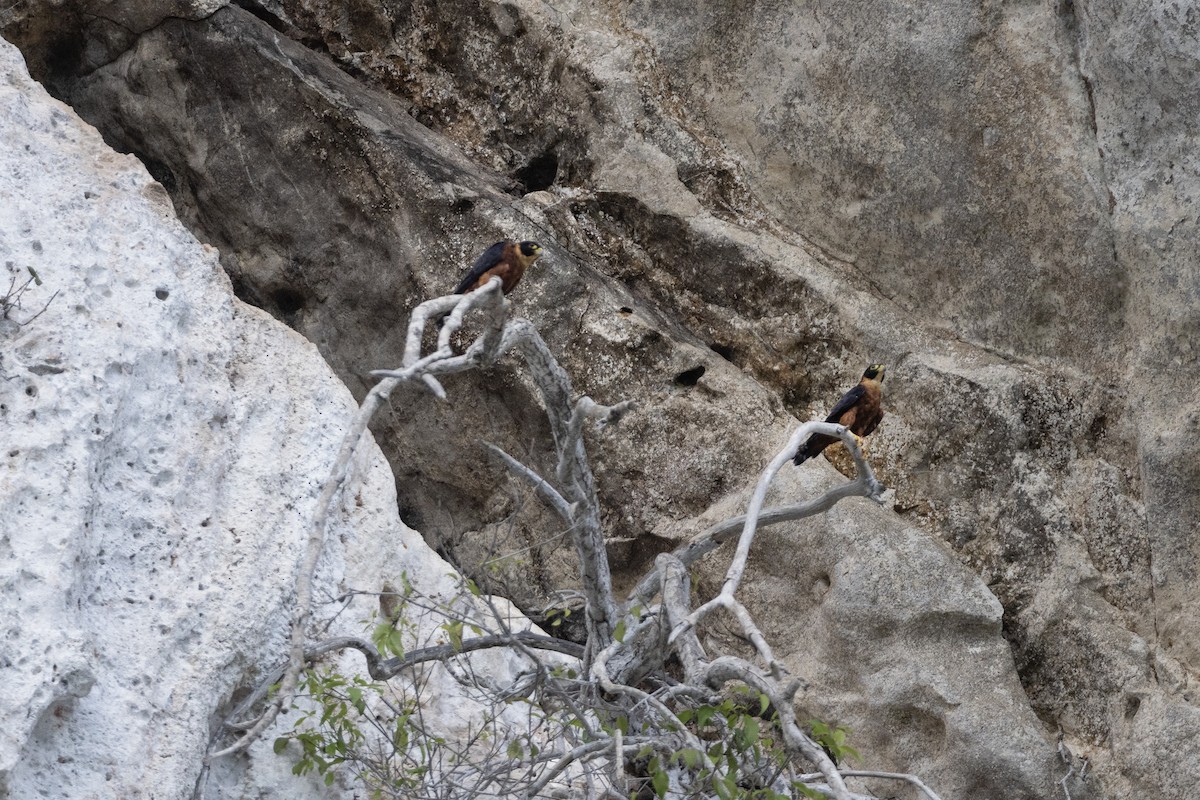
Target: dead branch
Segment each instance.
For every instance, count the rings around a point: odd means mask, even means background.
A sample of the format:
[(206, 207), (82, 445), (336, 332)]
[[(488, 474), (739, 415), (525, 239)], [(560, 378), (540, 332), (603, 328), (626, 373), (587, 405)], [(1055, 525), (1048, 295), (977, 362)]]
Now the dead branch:
[[(856, 479), (830, 490), (815, 500), (768, 510), (754, 515), (756, 528), (788, 521), (793, 521), (824, 513), (843, 499), (860, 496), (880, 502), (884, 490), (862, 453), (852, 433), (845, 427), (831, 423), (810, 422), (802, 425), (761, 478), (756, 493), (765, 497), (766, 488), (773, 477), (790, 456), (784, 457), (789, 450), (792, 456), (809, 434), (816, 433), (838, 436), (851, 454), (856, 466)], [(674, 554), (685, 566), (689, 566), (733, 537), (734, 533), (740, 530), (744, 540), (753, 513), (749, 512), (713, 526), (685, 545), (677, 549)], [(660, 572), (656, 570), (647, 574), (630, 594), (629, 603), (649, 602), (660, 589)], [(744, 566), (744, 557), (736, 573), (737, 581)], [(762, 498), (757, 505), (761, 509)], [(748, 542), (744, 550), (750, 550)]]
[(589, 418), (602, 424), (616, 420), (632, 406), (628, 401), (614, 406), (601, 406), (585, 396), (574, 402), (570, 380), (532, 324), (525, 319), (515, 319), (505, 326), (502, 350), (515, 349), (522, 355), (543, 397), (559, 458), (556, 471), (557, 482), (563, 496), (570, 506), (572, 536), (579, 558), (583, 590), (587, 599), (586, 611), (589, 643), (594, 649), (601, 649), (611, 643), (618, 616), (612, 590), (611, 576), (600, 519), (600, 507), (582, 438), (582, 423)]
[[(436, 298), (419, 305), (411, 317), (402, 370), (391, 373), (368, 393), (350, 426), (317, 502), (309, 532), (304, 559), (300, 567), (296, 583), (296, 596), (291, 623), (289, 662), (275, 697), (257, 721), (233, 744), (223, 749), (214, 749), (216, 737), (205, 760), (209, 761), (244, 750), (272, 724), (280, 712), (294, 697), (306, 661), (304, 656), (307, 624), (311, 614), (312, 582), (319, 557), (324, 548), (328, 515), (335, 498), (348, 480), (354, 455), (373, 415), (402, 382), (420, 380), (441, 399), (446, 396), (434, 375), (468, 370), (495, 355), (505, 317), (507, 302), (501, 293), (499, 279), (494, 279), (485, 286), (467, 295)], [(463, 355), (455, 355), (448, 336), (461, 325), (463, 315), (472, 308), (486, 310), (484, 330)], [(441, 331), (438, 349), (424, 358), (420, 357), (421, 340), (427, 323), (448, 310), (451, 316)]]
[[(673, 554), (659, 555), (654, 570), (640, 582), (623, 609), (614, 600), (597, 496), (583, 441), (583, 428), (591, 421), (600, 426), (617, 421), (633, 404), (600, 405), (587, 397), (575, 398), (570, 379), (530, 322), (511, 318), (497, 279), (486, 286), (467, 295), (438, 298), (419, 305), (410, 318), (402, 368), (372, 372), (383, 380), (367, 395), (344, 440), (320, 495), (297, 576), (289, 655), (232, 714), (236, 721), (266, 699), (269, 687), (278, 680), (280, 689), (257, 720), (227, 722), (222, 731), (246, 730), (242, 738), (220, 751), (214, 736), (198, 791), (212, 759), (242, 750), (268, 727), (297, 693), (304, 666), (328, 653), (352, 648), (363, 653), (370, 678), (382, 682), (424, 663), (442, 663), (460, 683), (488, 693), (493, 704), (517, 700), (571, 717), (527, 766), (509, 763), (494, 749), (471, 776), (463, 762), (440, 777), (464, 797), (494, 784), (506, 793), (534, 797), (567, 771), (591, 760), (607, 762), (603, 768), (584, 768), (584, 779), (612, 785), (624, 782), (624, 758), (648, 748), (668, 759), (683, 749), (699, 755), (690, 778), (682, 767), (672, 767), (670, 783), (694, 781), (700, 790), (744, 767), (710, 755), (707, 743), (683, 721), (682, 710), (717, 703), (730, 682), (756, 691), (772, 706), (785, 751), (814, 765), (820, 771), (799, 777), (806, 786), (835, 800), (863, 800), (846, 787), (845, 776), (906, 779), (933, 800), (937, 797), (915, 775), (842, 770), (798, 724), (794, 698), (806, 682), (788, 674), (748, 610), (737, 598), (758, 527), (822, 513), (845, 497), (861, 496), (879, 500), (883, 491), (852, 434), (843, 426), (820, 422), (804, 423), (763, 471), (744, 515), (712, 527)], [(549, 479), (488, 442), (488, 450), (515, 476), (528, 483), (567, 525), (578, 556), (587, 627), (585, 648), (530, 631), (510, 631), (497, 607), (484, 598), (501, 631), (447, 644), (424, 647), (385, 660), (372, 643), (356, 638), (339, 638), (304, 647), (311, 613), (313, 573), (325, 543), (328, 515), (350, 479), (355, 454), (373, 414), (401, 382), (420, 385), (442, 400), (447, 396), (438, 376), (489, 364), (510, 351), (521, 356), (543, 398), (558, 459)], [(855, 460), (858, 477), (810, 502), (763, 511), (767, 490), (775, 475), (813, 433), (839, 437)], [(696, 631), (716, 609), (729, 611), (753, 646), (761, 665), (729, 655), (708, 656)], [(719, 594), (693, 609), (687, 567), (737, 533), (738, 542)], [(499, 687), (456, 656), (496, 647), (515, 649), (532, 666), (507, 687)], [(480, 332), (464, 353), (456, 353), (450, 341), (470, 311), (480, 311)], [(552, 651), (581, 659), (584, 677), (563, 678), (538, 651)], [(672, 655), (683, 665), (684, 683), (676, 683), (663, 669)], [(433, 352), (421, 353), (428, 325), (441, 319)], [(733, 722), (717, 720), (718, 735), (730, 736)], [(769, 784), (780, 778), (781, 768), (772, 765), (764, 775)], [(745, 765), (756, 772), (761, 764), (758, 756), (745, 757)], [(646, 609), (640, 607), (661, 593), (661, 605)], [(460, 628), (465, 619), (443, 608)], [(627, 732), (613, 722), (616, 718), (631, 726)]]
[[(911, 774), (864, 770), (842, 769), (841, 774), (847, 777), (857, 777), (885, 779), (903, 781), (910, 783), (924, 794), (930, 800), (942, 800), (939, 796), (916, 776)], [(799, 781), (807, 781), (815, 779), (819, 776), (813, 774), (798, 776)]]
[(562, 519), (570, 525), (573, 521), (573, 510), (571, 506), (554, 487), (534, 471), (494, 444), (484, 441), (484, 446), (499, 459), (503, 465), (515, 475), (529, 482), (534, 488), (542, 499), (555, 510)]
[[(43, 285), (41, 278), (32, 267), (25, 267), (30, 277), (19, 283), (15, 273), (11, 275), (9, 286), (0, 297), (0, 320), (8, 320), (13, 311), (22, 308), (23, 296), (35, 286), (39, 287)], [(56, 290), (45, 302), (40, 309), (30, 317), (21, 322), (16, 323), (18, 328), (23, 327), (31, 323), (43, 314), (60, 292)]]
[(662, 579), (666, 621), (677, 633), (672, 648), (683, 663), (688, 684), (707, 686), (716, 690), (731, 680), (742, 683), (765, 695), (776, 710), (779, 725), (790, 749), (802, 755), (821, 770), (820, 775), (826, 782), (835, 800), (851, 800), (849, 793), (835, 765), (822, 748), (802, 731), (796, 721), (793, 697), (802, 684), (795, 680), (784, 685), (782, 668), (775, 664), (771, 674), (764, 674), (743, 659), (727, 656), (708, 661), (697, 637), (687, 609), (690, 591), (687, 571), (680, 559), (670, 554), (660, 554), (655, 562)]
[[(525, 795), (528, 798), (536, 798), (545, 787), (574, 761), (593, 755), (600, 755), (607, 751), (623, 754), (635, 755), (639, 749), (655, 740), (649, 737), (632, 737), (622, 744), (619, 730), (611, 739), (604, 738), (583, 744), (566, 753), (562, 753), (554, 764), (530, 785)], [(621, 758), (614, 758), (614, 762), (619, 766)]]
[[(616, 420), (632, 406), (629, 402), (603, 407), (585, 396), (574, 402), (570, 379), (530, 322), (508, 317), (509, 302), (502, 296), (499, 279), (495, 279), (472, 293), (435, 298), (419, 305), (410, 317), (402, 369), (371, 372), (382, 379), (366, 396), (348, 431), (317, 502), (296, 584), (296, 598), (291, 622), (290, 655), (278, 692), (262, 714), (233, 745), (217, 750), (215, 737), (205, 761), (242, 751), (263, 732), (294, 697), (305, 665), (305, 639), (311, 612), (313, 575), (324, 547), (329, 511), (349, 478), (354, 455), (372, 417), (399, 384), (418, 381), (441, 400), (447, 396), (436, 376), (477, 368), (514, 349), (523, 357), (544, 399), (559, 456), (556, 473), (560, 487), (557, 491), (541, 478), (541, 492), (561, 512), (569, 513), (573, 540), (578, 551), (585, 594), (589, 644), (596, 650), (611, 643), (617, 616), (600, 519), (600, 509), (582, 438), (583, 423), (590, 419), (602, 425)], [(455, 353), (450, 339), (462, 326), (466, 313), (477, 309), (483, 312), (481, 332), (462, 355)], [(420, 351), (427, 326), (434, 321), (441, 321), (436, 350), (423, 356)], [(538, 476), (528, 468), (522, 473), (527, 480)]]
[[(361, 652), (365, 659), (369, 676), (375, 681), (386, 681), (411, 668), (431, 662), (443, 662), (456, 656), (481, 650), (508, 647), (522, 647), (559, 653), (581, 659), (585, 650), (581, 645), (530, 631), (519, 631), (465, 639), (458, 645), (447, 644), (416, 649), (406, 653), (403, 657), (381, 658), (374, 644), (356, 637), (336, 637), (306, 648), (304, 655), (306, 666), (330, 653), (351, 649)], [(283, 677), (287, 664), (270, 671), (228, 717), (233, 721), (250, 712)], [(258, 722), (254, 719), (247, 722), (228, 721), (225, 726), (237, 730), (249, 730)]]

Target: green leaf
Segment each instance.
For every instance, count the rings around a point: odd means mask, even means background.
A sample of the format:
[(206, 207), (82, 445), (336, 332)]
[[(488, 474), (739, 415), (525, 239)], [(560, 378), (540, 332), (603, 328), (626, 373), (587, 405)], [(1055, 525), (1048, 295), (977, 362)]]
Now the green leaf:
[(802, 796), (816, 800), (825, 800), (825, 796), (820, 792), (804, 784), (797, 781), (792, 782), (793, 789), (800, 793)]
[(765, 714), (768, 709), (770, 705), (770, 700), (768, 696), (764, 693), (759, 693), (760, 707), (759, 715)]
[(660, 769), (654, 773), (651, 779), (653, 789), (660, 800), (664, 798), (669, 787), (669, 778), (666, 772)]
[(748, 746), (758, 740), (759, 736), (759, 723), (757, 719), (753, 717), (748, 716), (743, 719), (743, 728)]
[(442, 627), (446, 632), (450, 640), (451, 645), (456, 652), (461, 652), (463, 639), (463, 622), (459, 621), (452, 621), (445, 623)]
[(693, 748), (684, 748), (675, 753), (678, 758), (688, 769), (693, 770), (698, 768), (703, 759), (703, 755), (700, 751)]
[(518, 760), (522, 758), (524, 751), (522, 746), (518, 739), (513, 739), (509, 744), (506, 751), (509, 758), (513, 760)]
[(274, 753), (277, 755), (282, 754), (286, 749), (289, 743), (289, 739), (286, 737), (280, 737), (275, 739), (273, 746)]
[(622, 643), (626, 632), (626, 627), (625, 620), (623, 619), (618, 622), (614, 631), (614, 637), (617, 642)]
[(738, 795), (738, 788), (736, 782), (735, 773), (732, 771), (725, 774), (724, 776), (713, 781), (713, 787), (719, 797), (723, 800), (732, 800)]

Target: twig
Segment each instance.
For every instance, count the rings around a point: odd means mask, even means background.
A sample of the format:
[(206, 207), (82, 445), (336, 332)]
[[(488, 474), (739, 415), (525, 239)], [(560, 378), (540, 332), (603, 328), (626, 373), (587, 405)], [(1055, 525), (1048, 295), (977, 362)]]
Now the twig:
[(484, 446), (500, 460), (511, 472), (529, 482), (543, 499), (558, 513), (561, 518), (569, 524), (573, 523), (573, 512), (571, 507), (558, 491), (539, 475), (530, 468), (520, 462), (496, 445), (485, 441)]
[[(919, 790), (930, 800), (942, 800), (939, 796), (916, 776), (911, 774), (864, 770), (856, 770), (842, 769), (841, 774), (845, 777), (857, 777), (887, 779), (905, 781), (911, 784)], [(798, 776), (798, 779), (802, 782), (815, 779), (818, 775), (810, 774)]]
[[(584, 649), (581, 645), (530, 631), (523, 631), (464, 639), (459, 646), (445, 644), (412, 650), (401, 657), (381, 659), (373, 644), (355, 637), (340, 637), (327, 640), (306, 649), (304, 654), (305, 664), (310, 663), (330, 653), (350, 649), (360, 651), (366, 659), (368, 673), (373, 680), (385, 681), (408, 669), (433, 661), (441, 661), (470, 652), (501, 647), (518, 646), (560, 653), (582, 659)], [(229, 716), (231, 720), (248, 713), (284, 675), (286, 664), (270, 672)], [(251, 728), (257, 720), (246, 722), (227, 722), (226, 726), (234, 730)]]
[(613, 739), (605, 738), (583, 744), (561, 755), (556, 762), (531, 784), (525, 793), (526, 798), (536, 798), (543, 789), (556, 777), (573, 762), (586, 756), (600, 753), (611, 748), (620, 747), (622, 753), (636, 754), (640, 748), (655, 740), (647, 737), (632, 737), (623, 745), (614, 745)]

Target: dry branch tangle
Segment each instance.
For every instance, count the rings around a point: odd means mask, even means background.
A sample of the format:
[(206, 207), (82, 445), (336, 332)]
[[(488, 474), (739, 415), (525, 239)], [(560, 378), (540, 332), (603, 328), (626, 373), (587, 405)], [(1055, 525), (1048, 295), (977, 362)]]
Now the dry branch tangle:
[[(600, 508), (583, 441), (583, 424), (617, 422), (632, 404), (601, 405), (584, 396), (574, 401), (570, 379), (529, 321), (508, 318), (509, 306), (496, 279), (474, 293), (436, 298), (419, 305), (411, 316), (402, 368), (372, 372), (382, 380), (365, 399), (323, 489), (298, 579), (289, 658), (232, 716), (238, 717), (266, 695), (265, 687), (281, 677), (279, 690), (260, 718), (246, 722), (230, 718), (224, 731), (245, 730), (243, 737), (221, 751), (214, 744), (208, 760), (242, 750), (266, 729), (295, 696), (305, 665), (327, 653), (350, 648), (363, 652), (371, 678), (384, 680), (428, 661), (448, 662), (465, 653), (495, 647), (516, 648), (533, 658), (532, 647), (579, 656), (591, 686), (577, 693), (581, 700), (599, 688), (609, 695), (643, 734), (623, 740), (583, 723), (591, 739), (570, 747), (528, 786), (532, 797), (575, 761), (638, 752), (643, 746), (669, 754), (686, 747), (698, 753), (709, 780), (726, 778), (730, 768), (709, 758), (705, 745), (677, 714), (689, 702), (711, 702), (730, 681), (747, 686), (769, 701), (788, 753), (816, 765), (820, 772), (795, 778), (823, 794), (841, 800), (863, 797), (848, 790), (843, 777), (855, 773), (838, 768), (821, 746), (800, 729), (793, 699), (804, 682), (787, 674), (747, 609), (736, 598), (758, 527), (822, 513), (845, 497), (861, 496), (880, 501), (883, 490), (846, 427), (815, 421), (803, 424), (764, 470), (744, 516), (713, 527), (673, 554), (662, 555), (625, 604), (615, 602), (600, 517)], [(350, 479), (351, 460), (372, 416), (397, 386), (408, 381), (424, 387), (441, 400), (447, 396), (437, 377), (490, 363), (515, 350), (528, 366), (547, 408), (559, 461), (551, 481), (493, 445), (488, 447), (515, 476), (529, 483), (568, 525), (578, 556), (587, 617), (587, 645), (582, 650), (535, 633), (501, 632), (383, 660), (372, 643), (346, 637), (306, 647), (313, 573), (323, 547), (327, 514)], [(764, 511), (762, 507), (772, 479), (813, 432), (839, 437), (859, 468), (857, 478), (807, 503)], [(731, 613), (755, 648), (762, 666), (728, 655), (709, 658), (696, 635), (696, 628), (718, 607)], [(719, 594), (692, 610), (687, 567), (739, 531), (738, 545)], [(456, 353), (450, 341), (472, 309), (481, 312), (480, 332), (464, 353)], [(641, 687), (647, 675), (660, 675), (672, 654), (684, 665), (684, 683), (661, 680), (652, 692)], [(887, 773), (859, 773), (908, 781), (933, 800), (939, 800), (916, 776)], [(421, 354), (427, 326), (441, 319), (434, 351)], [(623, 766), (617, 762), (606, 774), (624, 775)], [(660, 604), (642, 608), (660, 594)]]

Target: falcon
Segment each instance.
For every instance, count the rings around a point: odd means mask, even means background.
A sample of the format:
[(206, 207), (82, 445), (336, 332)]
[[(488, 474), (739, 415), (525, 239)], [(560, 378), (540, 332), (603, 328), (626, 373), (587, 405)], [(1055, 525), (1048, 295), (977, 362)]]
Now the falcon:
[[(884, 378), (885, 364), (872, 364), (865, 369), (859, 384), (843, 395), (825, 421), (846, 426), (863, 445), (862, 439), (874, 431), (884, 416), (881, 405), (882, 389), (881, 384)], [(826, 447), (839, 441), (838, 437), (814, 434), (800, 447), (793, 461), (797, 466), (821, 453)]]
[(517, 243), (510, 240), (505, 240), (492, 245), (476, 261), (471, 269), (454, 290), (453, 294), (464, 294), (474, 290), (485, 284), (493, 276), (500, 276), (502, 283), (502, 291), (506, 296), (516, 287), (527, 269), (542, 253), (542, 247), (534, 241), (524, 241)]

